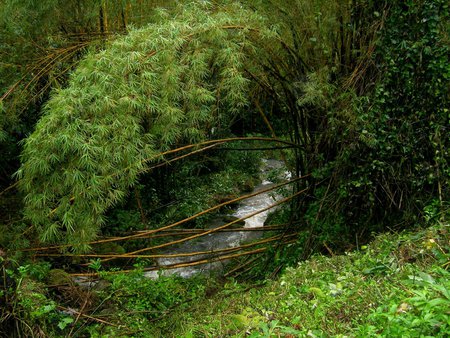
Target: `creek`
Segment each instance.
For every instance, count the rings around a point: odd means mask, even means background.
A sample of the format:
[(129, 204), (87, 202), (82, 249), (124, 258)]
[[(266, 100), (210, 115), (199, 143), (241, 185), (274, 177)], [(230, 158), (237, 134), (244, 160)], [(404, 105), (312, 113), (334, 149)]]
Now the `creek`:
[[(159, 271), (149, 271), (145, 272), (145, 276), (149, 278), (156, 279), (160, 274), (165, 276), (174, 274), (187, 278), (199, 273), (219, 273), (224, 267), (227, 261), (216, 261), (198, 265), (179, 267), (170, 269), (170, 266), (177, 264), (188, 264), (197, 261), (207, 259), (214, 257), (212, 251), (220, 250), (237, 247), (245, 243), (256, 239), (262, 237), (263, 231), (233, 231), (231, 232), (214, 232), (193, 240), (187, 241), (179, 245), (175, 246), (158, 253), (169, 255), (202, 252), (202, 254), (178, 257), (166, 257), (157, 259), (157, 265), (162, 269)], [(280, 196), (272, 191), (262, 193), (246, 199), (241, 202), (231, 215), (219, 215), (210, 222), (209, 227), (211, 229), (224, 225), (234, 219), (246, 217), (246, 216), (268, 207), (275, 203)], [(275, 184), (269, 180), (269, 176), (273, 177), (274, 172), (278, 173), (278, 177), (282, 179), (290, 179), (290, 173), (286, 171), (285, 165), (282, 161), (271, 159), (263, 159), (260, 171), (260, 177), (261, 183), (254, 188), (253, 193), (268, 189)], [(276, 208), (270, 208), (246, 219), (243, 228), (252, 228), (263, 227), (268, 215)], [(238, 226), (242, 227), (242, 223)]]

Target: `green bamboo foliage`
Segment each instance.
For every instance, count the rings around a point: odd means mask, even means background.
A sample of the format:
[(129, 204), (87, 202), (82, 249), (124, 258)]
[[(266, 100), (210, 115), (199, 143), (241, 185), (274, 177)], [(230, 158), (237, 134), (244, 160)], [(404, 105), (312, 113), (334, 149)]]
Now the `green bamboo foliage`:
[(251, 84), (244, 70), (257, 74), (262, 71), (256, 61), (255, 44), (267, 44), (276, 39), (276, 34), (264, 26), (264, 21), (258, 16), (237, 6), (217, 8), (206, 5), (185, 6), (174, 18), (162, 11), (159, 23), (133, 31), (128, 35), (112, 42), (101, 52), (88, 54), (71, 77), (68, 87), (54, 91), (35, 130), (25, 142), (22, 158), (22, 165), (18, 173), (20, 185), (25, 193), (25, 215), (39, 231), (41, 241), (72, 244), (79, 252), (89, 248), (85, 243), (95, 238), (104, 222), (104, 212), (125, 197), (129, 188), (137, 182), (139, 174), (159, 152), (180, 144), (200, 141), (207, 137), (211, 127), (230, 120), (233, 114), (242, 113), (248, 104), (247, 99)]

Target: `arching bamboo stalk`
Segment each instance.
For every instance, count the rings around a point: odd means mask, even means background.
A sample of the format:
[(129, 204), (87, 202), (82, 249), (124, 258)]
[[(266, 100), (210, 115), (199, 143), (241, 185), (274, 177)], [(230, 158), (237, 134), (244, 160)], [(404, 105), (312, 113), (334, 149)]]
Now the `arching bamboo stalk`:
[[(146, 259), (167, 258), (171, 258), (188, 257), (202, 255), (214, 255), (226, 252), (239, 251), (251, 247), (263, 244), (268, 243), (281, 239), (284, 235), (277, 235), (259, 241), (246, 244), (239, 246), (227, 248), (216, 250), (202, 251), (198, 252), (178, 253), (174, 254), (160, 254), (142, 255), (120, 254), (37, 254), (34, 256), (41, 257), (66, 257), (89, 258), (112, 258), (116, 259), (125, 258), (141, 258)], [(297, 233), (293, 233), (283, 238), (291, 237), (297, 235)]]
[[(266, 251), (269, 247), (264, 247), (244, 252), (215, 258), (211, 260), (205, 259), (200, 260), (187, 263), (180, 263), (169, 265), (162, 267), (151, 267), (142, 269), (145, 272), (150, 271), (154, 271), (164, 269), (173, 269), (193, 266), (211, 263), (227, 260), (240, 257), (247, 255), (259, 253)], [(91, 273), (75, 273), (69, 274), (73, 277), (95, 277), (99, 276), (99, 272), (93, 272)], [(104, 273), (113, 274), (126, 273), (130, 273), (136, 270), (130, 269), (128, 270), (113, 271), (107, 272), (101, 272)], [(285, 245), (297, 242), (296, 238), (293, 240), (287, 241), (284, 243)]]
[(87, 46), (89, 44), (86, 42), (81, 42), (81, 43), (57, 50), (59, 52), (47, 55), (39, 60), (36, 60), (37, 63), (30, 69), (16, 82), (4, 93), (0, 99), (2, 101), (8, 98), (15, 90), (25, 79), (28, 75), (37, 72), (36, 75), (33, 75), (33, 78), (26, 83), (25, 87), (21, 89), (22, 92), (29, 88), (32, 84), (38, 80), (49, 69), (51, 69), (51, 67), (56, 61), (60, 62), (63, 60), (56, 60), (66, 53), (71, 51), (75, 49), (76, 51)]
[[(180, 231), (176, 231), (179, 229), (169, 229), (155, 235), (150, 235), (139, 238), (142, 239), (151, 239), (168, 237), (183, 236), (190, 234), (196, 234), (205, 232), (208, 229), (180, 229)], [(277, 227), (269, 226), (265, 226), (261, 227), (247, 228), (243, 228), (221, 229), (216, 232), (256, 232), (283, 231), (286, 229), (281, 226), (275, 226)], [(116, 237), (110, 237), (113, 238), (118, 238)]]
[(185, 158), (215, 147), (224, 143), (225, 142), (221, 142), (206, 146), (204, 148), (192, 151), (190, 153), (175, 157), (175, 158), (168, 160), (165, 161), (159, 164), (152, 166), (141, 171), (140, 173), (143, 173), (171, 163), (181, 159)]
[[(264, 226), (248, 228), (240, 227), (241, 228), (223, 229), (218, 230), (218, 232), (248, 232), (257, 231), (255, 232), (264, 231), (274, 231), (283, 230), (286, 224), (281, 224), (283, 225), (276, 225)], [(160, 232), (167, 233), (166, 236), (171, 236), (173, 232), (174, 233), (178, 234), (179, 233), (201, 233), (209, 230), (207, 229), (167, 229)], [(140, 231), (136, 231), (136, 233), (145, 232), (141, 230)], [(152, 237), (142, 237), (145, 238), (154, 238)]]
[[(160, 232), (174, 227), (185, 223), (210, 212), (218, 209), (224, 206), (235, 203), (248, 198), (256, 196), (256, 195), (271, 191), (292, 183), (309, 176), (308, 174), (274, 186), (257, 192), (238, 197), (232, 200), (221, 203), (201, 212), (189, 217), (166, 226), (157, 229), (149, 230), (136, 234), (120, 237), (116, 237), (94, 241), (85, 244), (93, 245), (102, 243), (122, 241), (131, 239), (142, 238), (148, 235)], [(34, 248), (20, 249), (24, 252), (31, 251), (42, 251), (56, 249), (67, 248), (73, 245), (65, 244), (67, 245), (63, 245), (51, 246)], [(220, 230), (219, 227), (215, 229)]]
[[(132, 255), (137, 254), (142, 252), (154, 250), (180, 243), (213, 233), (218, 230), (226, 228), (234, 224), (246, 219), (254, 216), (260, 213), (271, 209), (286, 202), (303, 193), (309, 189), (307, 188), (302, 190), (267, 207), (259, 210), (241, 218), (235, 220), (226, 224), (210, 230), (204, 232), (200, 234), (196, 234), (185, 238), (173, 241), (169, 243), (162, 244), (151, 247), (138, 250), (129, 253), (126, 255)], [(102, 261), (104, 262), (108, 261), (112, 259), (106, 259)]]
[[(197, 147), (207, 146), (212, 144), (221, 143), (226, 143), (238, 141), (255, 141), (272, 142), (284, 144), (297, 148), (301, 146), (292, 142), (276, 138), (258, 137), (231, 137), (233, 138), (228, 138), (212, 140), (200, 142), (195, 144), (191, 144), (174, 149), (162, 152), (149, 158), (142, 160), (141, 162), (145, 163), (149, 162), (154, 161), (167, 155), (175, 153)], [(129, 167), (126, 168), (121, 171), (126, 171)], [(114, 174), (117, 175), (118, 173)]]
[[(191, 144), (171, 150), (165, 151), (146, 159), (141, 160), (140, 163), (145, 163), (156, 160), (170, 154), (178, 152), (200, 146), (205, 146), (204, 148), (194, 151), (197, 153), (212, 148), (208, 145), (219, 144), (243, 140), (252, 141), (260, 141), (273, 142), (285, 144), (289, 145), (293, 147), (299, 147), (294, 143), (279, 139), (260, 137), (235, 137), (233, 138), (229, 138), (206, 141), (195, 144)], [(131, 167), (129, 166), (121, 170), (112, 174), (105, 176), (108, 177), (114, 177), (128, 170)], [(171, 160), (171, 162), (188, 156), (190, 155), (181, 155)], [(53, 215), (57, 211), (59, 206), (49, 212), (49, 216)], [(138, 172), (142, 174), (146, 172), (152, 168), (146, 168)], [(73, 203), (75, 199), (75, 195), (70, 198), (70, 202)], [(73, 246), (71, 245), (66, 245), (66, 247)], [(167, 160), (164, 164), (168, 164)], [(154, 166), (156, 167), (160, 165)]]
[[(163, 254), (141, 255), (138, 254), (132, 255), (128, 253), (124, 254), (59, 254), (37, 254), (33, 256), (40, 257), (61, 257), (61, 256), (85, 258), (104, 258), (102, 261), (103, 263), (114, 259), (127, 258), (131, 259), (136, 258), (150, 259), (165, 258), (169, 258), (186, 257), (200, 255), (211, 255), (226, 252), (240, 251), (242, 249), (270, 242), (283, 240), (289, 237), (296, 236), (299, 232), (295, 232), (288, 235), (284, 233), (280, 235), (273, 236), (269, 238), (264, 239), (260, 241), (229, 248), (226, 248), (218, 250), (212, 250), (200, 252), (183, 253), (175, 254)], [(84, 263), (80, 266), (88, 266), (88, 263)], [(234, 231), (234, 229), (221, 229), (226, 230)], [(282, 229), (278, 229), (279, 231), (284, 230)]]
[[(34, 88), (36, 83), (46, 74), (53, 69), (54, 63), (61, 63), (65, 61), (71, 57), (80, 50), (88, 46), (89, 44), (88, 42), (84, 42), (63, 49), (61, 52), (59, 49), (55, 56), (51, 55), (45, 56), (42, 61), (41, 61), (25, 74), (8, 92), (3, 95), (2, 100), (6, 98), (13, 93), (15, 89), (29, 74), (33, 74), (36, 70), (37, 71), (36, 75), (33, 75), (32, 79), (30, 79), (20, 91), (23, 93), (30, 88)], [(31, 97), (24, 106), (22, 110), (18, 113), (18, 117), (24, 112), (26, 108), (33, 100), (41, 95), (44, 91), (50, 87), (50, 83), (47, 83), (39, 92)], [(71, 68), (68, 66), (61, 74)], [(17, 100), (12, 102), (16, 102)]]
[[(142, 239), (150, 239), (170, 237), (185, 236), (191, 234), (195, 234), (202, 233), (208, 230), (204, 229), (180, 229), (183, 231), (178, 232), (177, 229), (169, 229), (164, 232), (154, 235), (150, 235), (147, 237), (142, 237)], [(222, 229), (216, 232), (277, 232), (286, 230), (281, 226), (274, 227), (270, 226), (264, 226), (262, 227), (248, 228), (244, 228)], [(50, 255), (48, 254), (36, 254), (33, 256), (40, 256), (45, 257)], [(62, 256), (63, 254), (58, 253), (58, 254), (54, 256)], [(86, 255), (78, 255), (82, 257)]]

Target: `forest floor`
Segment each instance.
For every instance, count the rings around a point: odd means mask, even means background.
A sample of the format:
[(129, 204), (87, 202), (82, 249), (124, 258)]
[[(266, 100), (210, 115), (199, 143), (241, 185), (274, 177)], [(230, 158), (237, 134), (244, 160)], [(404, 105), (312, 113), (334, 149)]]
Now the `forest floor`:
[(318, 255), (287, 270), (276, 280), (269, 281), (260, 286), (229, 281), (221, 289), (211, 296), (194, 300), (186, 307), (175, 309), (162, 319), (154, 323), (151, 335), (163, 337), (367, 337), (373, 336), (400, 337), (448, 337), (450, 330), (450, 225), (439, 224), (428, 228), (397, 234), (381, 234), (369, 245), (361, 247), (359, 251), (328, 257)]

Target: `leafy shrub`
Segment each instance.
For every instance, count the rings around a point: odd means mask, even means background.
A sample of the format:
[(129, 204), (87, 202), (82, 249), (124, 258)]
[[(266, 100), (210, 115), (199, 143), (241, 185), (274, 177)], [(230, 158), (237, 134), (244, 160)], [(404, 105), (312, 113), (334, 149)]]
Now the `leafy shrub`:
[(144, 277), (142, 270), (139, 268), (130, 273), (102, 273), (102, 277), (108, 284), (99, 292), (106, 301), (100, 310), (100, 314), (108, 315), (109, 320), (120, 323), (120, 327), (100, 327), (94, 324), (86, 329), (91, 335), (96, 336), (103, 334), (120, 336), (132, 334), (141, 337), (147, 336), (153, 324), (154, 319), (159, 318), (169, 313), (176, 308), (183, 308), (188, 307), (190, 301), (203, 297), (207, 288), (209, 283), (200, 277), (187, 280), (176, 276), (171, 276), (167, 277), (161, 276), (155, 280)]
[(34, 336), (38, 337), (51, 336), (65, 336), (65, 328), (75, 320), (60, 310), (56, 301), (49, 297), (44, 281), (49, 271), (49, 264), (45, 263), (38, 263), (16, 267), (1, 258), (1, 267), (2, 279), (0, 293), (0, 298), (2, 301), (0, 316), (0, 335), (11, 336)]
[(443, 269), (436, 269), (434, 272), (438, 277), (433, 277), (429, 274), (418, 271), (416, 275), (410, 275), (408, 280), (405, 283), (412, 295), (399, 302), (395, 299), (391, 303), (378, 307), (368, 318), (371, 324), (365, 325), (360, 328), (358, 334), (362, 337), (374, 336), (399, 337), (422, 337), (426, 336), (441, 337), (446, 337), (450, 331), (450, 316), (449, 312), (450, 306), (450, 273)]

